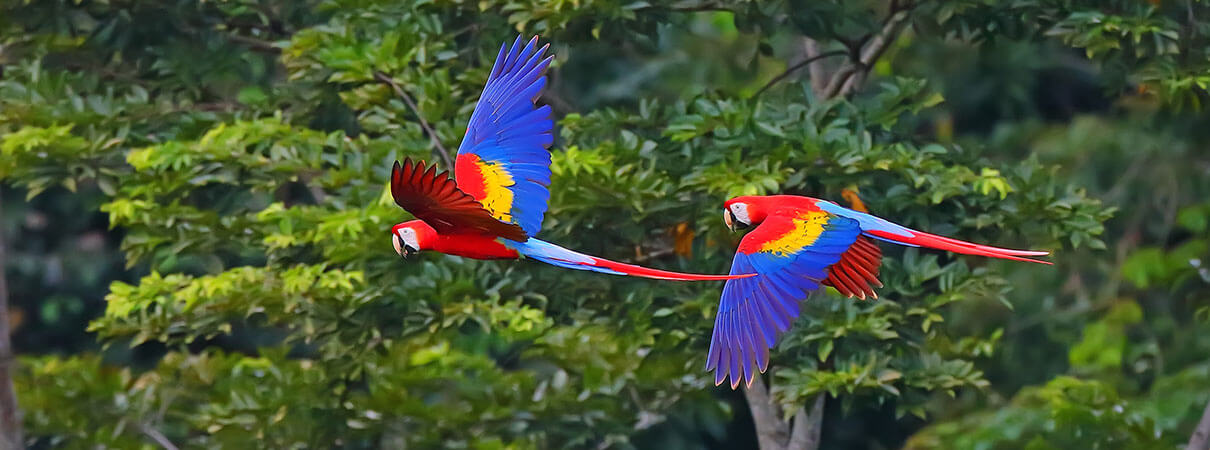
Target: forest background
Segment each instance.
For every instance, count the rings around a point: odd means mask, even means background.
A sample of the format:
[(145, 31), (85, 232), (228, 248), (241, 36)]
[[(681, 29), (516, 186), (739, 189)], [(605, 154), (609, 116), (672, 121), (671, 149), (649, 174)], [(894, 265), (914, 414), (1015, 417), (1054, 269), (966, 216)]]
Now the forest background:
[[(1210, 385), (1210, 125), (1210, 3), (1200, 0), (824, 0), (820, 1), (316, 0), (10, 0), (0, 2), (0, 296), (0, 337), (0, 384), (0, 434), (11, 448), (271, 448), (748, 448), (779, 449), (1208, 448)], [(886, 246), (881, 298), (862, 302), (821, 291), (805, 303), (803, 316), (773, 352), (771, 368), (750, 391), (715, 387), (702, 366), (721, 284), (660, 282), (563, 270), (533, 262), (483, 262), (431, 254), (401, 262), (389, 244), (389, 226), (410, 217), (393, 205), (385, 188), (391, 161), (408, 156), (449, 164), (499, 45), (520, 35), (540, 35), (556, 56), (544, 96), (557, 118), (551, 205), (541, 237), (591, 254), (673, 270), (725, 273), (740, 234), (727, 233), (720, 216), (721, 202), (736, 194), (792, 193), (852, 203), (907, 226), (988, 244), (1053, 250), (1053, 268)]]

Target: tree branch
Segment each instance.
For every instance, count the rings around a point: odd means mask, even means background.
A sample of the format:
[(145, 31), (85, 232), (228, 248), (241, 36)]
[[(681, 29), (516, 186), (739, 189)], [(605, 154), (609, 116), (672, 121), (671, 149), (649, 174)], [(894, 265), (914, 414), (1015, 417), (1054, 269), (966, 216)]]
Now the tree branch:
[(723, 11), (728, 12), (733, 10), (722, 6), (716, 5), (701, 5), (699, 6), (688, 7), (684, 7), (676, 8), (678, 7), (669, 8), (670, 11), (677, 12), (692, 12), (715, 11)]
[(732, 11), (731, 9), (719, 4), (711, 3), (701, 3), (699, 4), (665, 5), (651, 5), (638, 8), (636, 10), (659, 9), (674, 12), (692, 12), (715, 11)]
[(767, 83), (753, 95), (754, 98), (760, 96), (762, 93), (790, 75), (794, 72), (820, 59), (833, 56), (840, 56), (848, 53), (843, 50), (835, 50), (809, 57), (789, 67), (784, 71), (772, 79)]
[[(14, 391), (12, 374), (15, 357), (11, 344), (8, 311), (8, 296), (5, 272), (6, 262), (5, 244), (2, 231), (0, 234), (0, 447), (7, 449), (24, 448), (21, 414)], [(2, 208), (2, 200), (0, 200), (0, 208)]]
[(1210, 403), (1208, 403), (1199, 422), (1194, 431), (1186, 447), (1186, 450), (1201, 450), (1210, 449)]
[(642, 253), (642, 249), (640, 246), (636, 246), (636, 255), (631, 262), (640, 264), (652, 260), (664, 257), (675, 253), (675, 249), (671, 247), (653, 250), (646, 253)]
[(850, 78), (855, 70), (855, 64), (849, 63), (837, 70), (825, 88), (822, 97), (828, 99), (837, 96), (841, 89)]
[(149, 437), (166, 450), (179, 450), (179, 448), (172, 443), (166, 436), (156, 429), (146, 424), (140, 424), (140, 430)]
[(548, 74), (548, 83), (541, 95), (541, 100), (550, 105), (552, 109), (563, 114), (568, 114), (576, 111), (575, 106), (565, 99), (557, 94), (561, 89), (563, 78), (560, 71), (555, 71)]
[(848, 95), (864, 82), (866, 76), (872, 68), (874, 63), (879, 59), (889, 46), (897, 37), (906, 23), (909, 15), (907, 11), (896, 11), (889, 17), (881, 32), (876, 35), (862, 51), (860, 63), (857, 67), (861, 70), (856, 70), (840, 89), (838, 95)]
[(274, 42), (248, 36), (245, 36), (233, 33), (225, 34), (225, 35), (230, 41), (242, 44), (257, 52), (272, 54), (281, 54), (281, 49), (272, 43)]
[(453, 164), (451, 157), (448, 151), (442, 144), (437, 134), (431, 127), (421, 113), (416, 104), (406, 92), (389, 76), (383, 72), (379, 71), (374, 71), (374, 78), (390, 87), (394, 91), (397, 96), (401, 98), (417, 117), (421, 126), (428, 135), (434, 147), (433, 153), (440, 159), (447, 169), (452, 170)]
[(882, 27), (860, 50), (859, 54), (844, 67), (836, 73), (825, 91), (824, 97), (829, 98), (848, 95), (861, 85), (874, 64), (895, 40), (908, 22), (911, 10), (916, 5), (909, 3), (901, 4), (893, 0), (887, 17), (884, 21)]

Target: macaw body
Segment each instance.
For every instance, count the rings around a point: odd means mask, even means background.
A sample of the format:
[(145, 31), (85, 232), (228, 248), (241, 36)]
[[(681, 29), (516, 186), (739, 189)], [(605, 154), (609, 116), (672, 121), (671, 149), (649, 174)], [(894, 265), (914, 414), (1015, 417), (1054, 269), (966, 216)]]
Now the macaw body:
[[(393, 235), (410, 235), (411, 230), (422, 230), (418, 241), (426, 243), (424, 249), (457, 256), (486, 260), (532, 258), (560, 267), (618, 275), (629, 275), (655, 279), (685, 281), (726, 280), (754, 276), (754, 274), (726, 275), (711, 275), (691, 274), (654, 269), (612, 261), (576, 252), (536, 238), (530, 238), (524, 241), (516, 241), (493, 235), (477, 233), (460, 233), (440, 234), (421, 219), (395, 225)], [(418, 245), (404, 244), (406, 240), (396, 237), (396, 250), (402, 254), (418, 251)]]
[(825, 200), (798, 196), (739, 196), (725, 202), (724, 219), (730, 228), (756, 226), (741, 241), (732, 265), (731, 274), (757, 273), (758, 277), (730, 280), (724, 285), (705, 369), (716, 371), (716, 384), (722, 384), (729, 376), (733, 390), (743, 381), (750, 385), (758, 371), (763, 373), (767, 368), (769, 353), (779, 335), (790, 327), (800, 314), (799, 302), (821, 286), (832, 286), (847, 297), (877, 297), (874, 288), (883, 286), (878, 280), (881, 252), (873, 240), (944, 250), (959, 253), (1047, 264), (1051, 263), (1025, 257), (1048, 255), (1043, 251), (1014, 250), (976, 244), (914, 230), (866, 213), (853, 210)]
[(395, 162), (391, 178), (391, 193), (397, 204), (418, 218), (392, 227), (392, 243), (401, 257), (423, 249), (478, 259), (504, 259), (531, 258), (564, 268), (669, 280), (723, 280), (754, 276), (750, 274), (732, 275), (701, 275), (657, 270), (611, 261), (573, 251), (532, 237), (540, 230), (549, 197), (551, 156), (547, 148), (553, 143), (551, 107), (534, 105), (546, 83), (545, 72), (553, 57), (542, 57), (548, 47), (536, 48), (537, 36), (525, 43), (518, 38), (512, 46), (502, 45), (481, 96), (473, 112), (455, 162), (454, 178), (421, 161)]

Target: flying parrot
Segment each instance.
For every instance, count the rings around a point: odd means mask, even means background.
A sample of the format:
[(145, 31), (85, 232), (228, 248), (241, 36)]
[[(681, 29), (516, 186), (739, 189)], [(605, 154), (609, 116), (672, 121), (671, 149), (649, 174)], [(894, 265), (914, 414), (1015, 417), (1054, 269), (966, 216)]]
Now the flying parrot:
[(883, 287), (878, 278), (882, 254), (874, 239), (906, 246), (924, 247), (960, 253), (1048, 264), (1052, 263), (1024, 257), (1046, 255), (1050, 252), (1005, 249), (966, 242), (910, 229), (864, 212), (856, 211), (825, 200), (789, 195), (735, 197), (724, 203), (724, 221), (730, 229), (756, 227), (741, 239), (730, 274), (758, 273), (758, 277), (728, 280), (723, 288), (705, 368), (715, 371), (716, 386), (729, 379), (733, 390), (744, 380), (749, 387), (757, 372), (763, 373), (768, 366), (769, 353), (779, 334), (786, 331), (800, 314), (799, 302), (821, 286), (831, 286), (847, 297), (878, 298), (873, 287)]
[(748, 277), (754, 274), (704, 275), (664, 271), (616, 262), (576, 252), (532, 237), (540, 230), (549, 197), (551, 157), (547, 149), (553, 142), (550, 106), (536, 107), (535, 103), (546, 83), (545, 72), (554, 56), (542, 58), (549, 45), (536, 49), (537, 36), (526, 43), (519, 36), (511, 48), (502, 45), (459, 148), (454, 169), (456, 180), (430, 166), (407, 159), (394, 165), (391, 177), (391, 193), (396, 203), (418, 219), (392, 226), (392, 241), (396, 252), (405, 257), (410, 253), (427, 250), (477, 259), (516, 259), (522, 256), (565, 268), (667, 280), (724, 280)]

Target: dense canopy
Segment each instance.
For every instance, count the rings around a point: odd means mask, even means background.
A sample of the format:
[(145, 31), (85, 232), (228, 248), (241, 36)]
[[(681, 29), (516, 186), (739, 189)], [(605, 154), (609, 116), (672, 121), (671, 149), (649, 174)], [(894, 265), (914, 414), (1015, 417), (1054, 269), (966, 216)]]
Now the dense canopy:
[[(0, 416), (0, 437), (13, 437), (19, 424), (30, 448), (310, 448), (860, 448), (1176, 448), (1188, 442), (1210, 398), (1210, 158), (1206, 106), (1210, 81), (1210, 4), (1199, 0), (528, 1), (312, 0), (49, 1), (0, 3), (0, 281), (16, 362), (0, 366), (0, 388), (11, 382), (23, 417)], [(555, 118), (549, 205), (537, 237), (618, 261), (683, 272), (726, 273), (742, 234), (728, 231), (720, 214), (727, 197), (783, 193), (830, 199), (929, 232), (998, 246), (1052, 250), (1053, 267), (884, 245), (878, 300), (849, 300), (830, 287), (801, 304), (802, 315), (770, 353), (768, 371), (748, 389), (718, 388), (704, 366), (722, 282), (667, 282), (560, 269), (533, 261), (480, 261), (428, 253), (402, 262), (391, 247), (390, 226), (411, 218), (391, 200), (390, 175), (394, 160), (423, 159), (449, 170), (501, 45), (538, 34), (554, 56), (540, 102)]]

